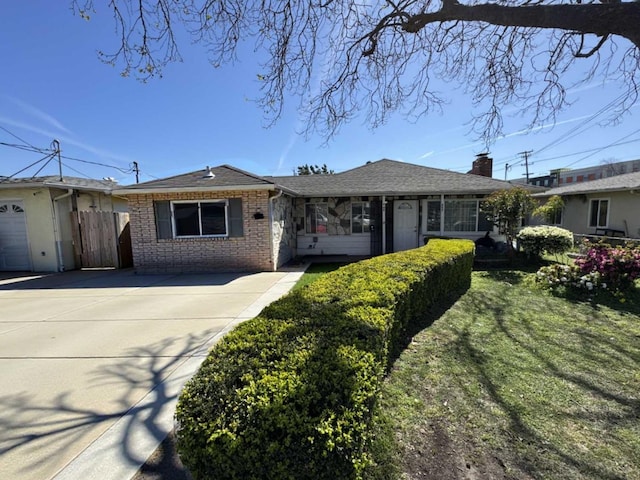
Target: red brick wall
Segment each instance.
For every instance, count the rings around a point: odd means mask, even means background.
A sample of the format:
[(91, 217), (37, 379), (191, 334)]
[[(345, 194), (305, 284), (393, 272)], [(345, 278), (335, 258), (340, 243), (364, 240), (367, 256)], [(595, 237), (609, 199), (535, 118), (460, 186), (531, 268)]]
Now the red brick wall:
[[(271, 250), (269, 222), (269, 190), (254, 191), (200, 192), (151, 194), (128, 194), (131, 235), (135, 270), (141, 273), (175, 273), (231, 271), (274, 271)], [(153, 200), (197, 200), (237, 198), (242, 197), (243, 219), (243, 236), (230, 238), (205, 238), (157, 239), (153, 204)], [(264, 219), (254, 219), (253, 215), (259, 207), (264, 215)]]

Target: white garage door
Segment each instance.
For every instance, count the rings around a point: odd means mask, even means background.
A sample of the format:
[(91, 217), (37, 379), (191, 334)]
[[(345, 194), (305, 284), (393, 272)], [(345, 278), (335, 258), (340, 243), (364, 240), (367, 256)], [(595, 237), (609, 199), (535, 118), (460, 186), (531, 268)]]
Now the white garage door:
[(31, 270), (25, 211), (21, 201), (11, 201), (0, 200), (0, 271), (27, 271)]

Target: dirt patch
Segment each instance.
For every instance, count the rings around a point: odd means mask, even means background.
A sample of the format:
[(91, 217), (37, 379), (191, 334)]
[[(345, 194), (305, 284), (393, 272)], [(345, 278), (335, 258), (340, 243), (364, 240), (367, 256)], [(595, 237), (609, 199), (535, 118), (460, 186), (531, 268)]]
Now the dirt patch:
[(405, 451), (402, 463), (402, 469), (407, 479), (470, 480), (511, 480), (517, 478), (521, 480), (528, 477), (514, 477), (507, 474), (502, 460), (494, 456), (487, 456), (477, 452), (475, 448), (467, 443), (456, 441), (447, 431), (446, 426), (437, 421), (433, 421), (418, 428), (412, 435), (409, 444), (405, 446)]

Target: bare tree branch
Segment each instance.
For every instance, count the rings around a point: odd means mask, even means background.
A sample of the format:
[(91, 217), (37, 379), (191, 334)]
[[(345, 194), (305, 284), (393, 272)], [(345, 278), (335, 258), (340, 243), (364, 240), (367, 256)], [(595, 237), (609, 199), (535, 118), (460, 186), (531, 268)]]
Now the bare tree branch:
[[(478, 0), (388, 0), (384, 3), (353, 0), (110, 0), (105, 3), (114, 18), (118, 44), (113, 53), (98, 52), (104, 62), (121, 67), (121, 73), (145, 81), (160, 75), (169, 63), (181, 61), (176, 33), (180, 27), (207, 50), (213, 67), (235, 61), (239, 45), (251, 40), (265, 60), (256, 74), (262, 86), (262, 95), (258, 102), (271, 123), (280, 117), (286, 96), (293, 94), (300, 99), (299, 109), (306, 117), (305, 132), (317, 132), (329, 139), (343, 124), (356, 116), (365, 116), (372, 128), (385, 123), (391, 114), (400, 113), (412, 120), (441, 110), (446, 98), (434, 88), (435, 79), (466, 91), (473, 101), (470, 110), (473, 131), (488, 142), (503, 133), (504, 107), (516, 108), (529, 119), (531, 127), (550, 121), (567, 105), (566, 90), (598, 77), (602, 82), (612, 80), (623, 83), (626, 89), (609, 111), (614, 122), (637, 101), (640, 66), (640, 2), (607, 0), (497, 0), (495, 4)], [(94, 0), (71, 0), (74, 11), (87, 20), (94, 12)], [(577, 82), (568, 80), (582, 74)]]

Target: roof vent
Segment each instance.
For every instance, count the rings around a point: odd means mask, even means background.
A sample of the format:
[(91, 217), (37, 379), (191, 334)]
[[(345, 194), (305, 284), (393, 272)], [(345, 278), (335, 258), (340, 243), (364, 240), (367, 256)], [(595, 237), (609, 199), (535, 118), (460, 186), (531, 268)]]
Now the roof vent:
[(206, 168), (206, 172), (208, 172), (204, 174), (202, 178), (215, 178), (215, 174), (213, 173), (211, 168), (208, 165)]

